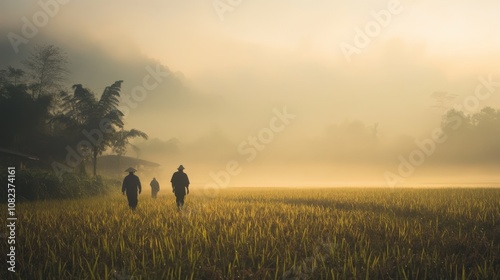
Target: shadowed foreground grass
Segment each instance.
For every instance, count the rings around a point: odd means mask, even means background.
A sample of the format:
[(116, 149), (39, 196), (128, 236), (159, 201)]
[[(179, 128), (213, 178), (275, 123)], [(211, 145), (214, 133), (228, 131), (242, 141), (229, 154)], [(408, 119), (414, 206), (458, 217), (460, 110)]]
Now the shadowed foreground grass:
[[(140, 195), (137, 212), (128, 209), (125, 197), (118, 194), (100, 198), (62, 201), (34, 202), (17, 205), (18, 219), (16, 247), (18, 264), (16, 274), (3, 269), (0, 275), (3, 279), (264, 279), (500, 279), (500, 189), (406, 189), (402, 190), (370, 189), (235, 189), (222, 190), (216, 198), (207, 198), (195, 189), (187, 196), (185, 209), (177, 212), (173, 195), (162, 190), (157, 200), (152, 200), (148, 191)], [(7, 252), (6, 242), (1, 242), (3, 257)]]

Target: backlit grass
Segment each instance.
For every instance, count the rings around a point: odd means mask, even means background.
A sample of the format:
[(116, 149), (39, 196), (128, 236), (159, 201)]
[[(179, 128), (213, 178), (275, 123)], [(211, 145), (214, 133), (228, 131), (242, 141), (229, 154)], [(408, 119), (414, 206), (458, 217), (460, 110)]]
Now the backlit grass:
[[(162, 191), (156, 201), (150, 198), (149, 191), (140, 195), (138, 209), (134, 212), (128, 209), (125, 197), (119, 194), (89, 199), (22, 203), (17, 205), (18, 211), (17, 248), (18, 272), (13, 274), (4, 269), (1, 273), (2, 279), (16, 278), (25, 279), (376, 279), (500, 279), (500, 189), (494, 189), (326, 189), (237, 188), (222, 190), (216, 198), (207, 198), (193, 187), (182, 211), (177, 211), (173, 194)], [(7, 252), (6, 242), (1, 243), (2, 252)]]

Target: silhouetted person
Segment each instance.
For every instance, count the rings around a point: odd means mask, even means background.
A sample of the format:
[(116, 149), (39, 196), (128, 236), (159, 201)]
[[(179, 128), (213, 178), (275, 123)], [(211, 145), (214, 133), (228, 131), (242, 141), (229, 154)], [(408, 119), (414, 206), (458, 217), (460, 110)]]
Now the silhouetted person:
[(141, 192), (141, 184), (139, 179), (140, 178), (133, 173), (137, 171), (137, 170), (131, 167), (124, 171), (129, 172), (129, 174), (124, 178), (122, 186), (122, 193), (127, 195), (128, 202), (129, 206), (132, 210), (135, 210), (137, 206), (138, 202), (138, 196)]
[(187, 174), (183, 172), (184, 168), (181, 164), (178, 168), (178, 171), (174, 173), (171, 180), (172, 186), (172, 190), (176, 197), (176, 203), (179, 210), (183, 205), (184, 203), (184, 198), (186, 194), (189, 194), (189, 185), (190, 183)]
[(151, 188), (152, 199), (153, 198), (155, 199), (157, 196), (158, 191), (159, 193), (160, 187), (159, 182), (155, 179), (157, 178), (153, 178), (153, 179), (150, 184)]

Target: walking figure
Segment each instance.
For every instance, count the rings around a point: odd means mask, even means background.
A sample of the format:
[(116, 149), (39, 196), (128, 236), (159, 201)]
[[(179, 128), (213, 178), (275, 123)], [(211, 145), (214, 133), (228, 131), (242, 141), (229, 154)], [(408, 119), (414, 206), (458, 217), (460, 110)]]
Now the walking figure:
[(129, 172), (129, 174), (124, 178), (122, 186), (122, 193), (127, 195), (128, 202), (129, 206), (132, 210), (135, 210), (137, 206), (138, 202), (138, 196), (141, 192), (141, 185), (139, 177), (134, 174), (137, 170), (131, 167), (125, 170), (125, 172)]
[(153, 198), (154, 200), (157, 196), (158, 191), (159, 193), (160, 187), (159, 182), (157, 181), (155, 177), (153, 177), (153, 179), (150, 184), (151, 188), (152, 199)]
[(178, 171), (174, 173), (171, 180), (172, 186), (172, 190), (176, 197), (176, 202), (178, 209), (182, 209), (181, 208), (184, 204), (184, 198), (186, 194), (189, 194), (189, 185), (190, 183), (187, 174), (182, 170), (186, 169), (181, 165), (178, 167)]

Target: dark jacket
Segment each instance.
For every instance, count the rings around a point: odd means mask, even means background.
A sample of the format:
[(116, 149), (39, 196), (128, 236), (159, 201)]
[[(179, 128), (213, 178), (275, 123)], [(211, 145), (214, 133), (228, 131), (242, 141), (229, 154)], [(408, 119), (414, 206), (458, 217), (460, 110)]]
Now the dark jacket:
[(160, 188), (159, 184), (157, 180), (152, 180), (150, 184), (151, 187), (153, 191), (159, 191)]
[(132, 174), (128, 174), (124, 179), (122, 186), (122, 192), (126, 191), (128, 197), (129, 196), (137, 196), (138, 190), (140, 193), (141, 189), (141, 184), (139, 179), (136, 175)]
[(178, 195), (185, 195), (186, 193), (185, 188), (187, 188), (188, 187), (190, 183), (187, 174), (182, 171), (178, 171), (173, 174), (171, 181), (173, 189), (174, 188), (175, 193), (176, 197)]

